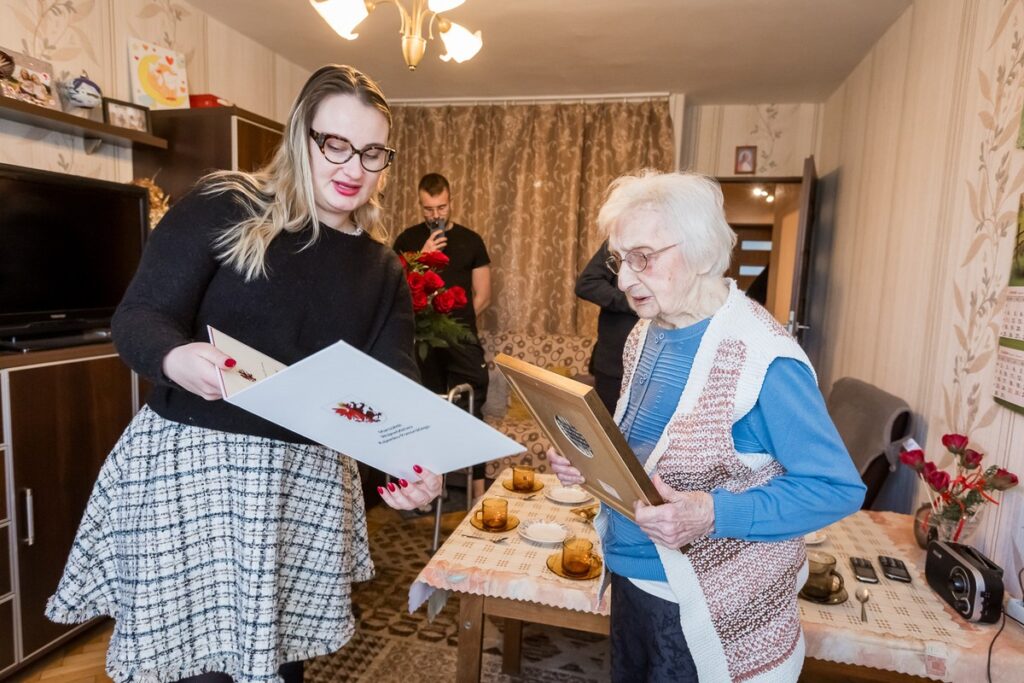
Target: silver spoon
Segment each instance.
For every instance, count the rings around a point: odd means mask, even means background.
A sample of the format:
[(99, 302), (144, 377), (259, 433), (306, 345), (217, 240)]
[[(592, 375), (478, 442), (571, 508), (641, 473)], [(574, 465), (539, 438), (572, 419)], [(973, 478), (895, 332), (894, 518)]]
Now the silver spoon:
[(870, 598), (870, 592), (865, 588), (860, 588), (856, 590), (855, 595), (856, 599), (861, 603), (861, 618), (862, 622), (867, 622), (866, 604)]
[(479, 540), (483, 540), (498, 544), (508, 540), (508, 537), (487, 538), (479, 536), (467, 534), (463, 533), (462, 536), (473, 539)]

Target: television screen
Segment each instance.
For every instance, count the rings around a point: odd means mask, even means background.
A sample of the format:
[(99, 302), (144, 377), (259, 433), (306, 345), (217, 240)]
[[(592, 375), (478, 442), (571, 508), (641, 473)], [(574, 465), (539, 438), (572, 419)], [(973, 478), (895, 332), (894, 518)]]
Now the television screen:
[(63, 334), (107, 326), (138, 265), (148, 227), (147, 191), (140, 187), (0, 164), (0, 338)]

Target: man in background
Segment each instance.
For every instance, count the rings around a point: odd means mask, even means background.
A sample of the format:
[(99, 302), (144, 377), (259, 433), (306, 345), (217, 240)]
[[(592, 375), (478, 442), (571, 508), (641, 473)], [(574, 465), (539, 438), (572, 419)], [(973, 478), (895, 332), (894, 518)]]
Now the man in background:
[(598, 249), (579, 276), (575, 288), (575, 296), (596, 304), (600, 307), (598, 323), (598, 335), (590, 361), (590, 371), (595, 379), (595, 389), (609, 412), (613, 414), (620, 394), (623, 371), (622, 360), (623, 348), (628, 335), (638, 320), (637, 316), (629, 306), (626, 296), (617, 286), (617, 276), (606, 265), (609, 255), (607, 239)]
[[(447, 286), (462, 286), (471, 304), (451, 312), (454, 318), (466, 324), (473, 334), (477, 335), (476, 318), (490, 305), (491, 289), (490, 260), (483, 240), (476, 232), (451, 220), (451, 195), (449, 181), (439, 173), (429, 173), (421, 179), (418, 188), (419, 200), (424, 221), (405, 230), (396, 239), (394, 247), (397, 252), (425, 252), (442, 251), (449, 259), (449, 264), (440, 274)], [(445, 393), (458, 384), (467, 383), (474, 388), (474, 414), (482, 419), (481, 408), (486, 399), (488, 387), (488, 375), (482, 347), (477, 340), (449, 348), (432, 348), (426, 358), (419, 361), (423, 385), (437, 393)], [(484, 482), (484, 467), (480, 465), (474, 468), (475, 487), (482, 493)]]

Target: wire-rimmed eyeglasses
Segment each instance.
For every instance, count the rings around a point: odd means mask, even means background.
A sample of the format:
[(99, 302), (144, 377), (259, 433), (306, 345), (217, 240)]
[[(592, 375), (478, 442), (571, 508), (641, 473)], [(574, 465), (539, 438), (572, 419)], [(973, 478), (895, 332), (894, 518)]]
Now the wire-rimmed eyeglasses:
[(380, 172), (387, 168), (393, 161), (396, 150), (379, 144), (370, 144), (358, 150), (348, 139), (340, 136), (319, 132), (310, 128), (309, 134), (328, 162), (339, 165), (346, 163), (355, 155), (359, 156), (360, 165), (368, 172)]
[(651, 258), (673, 247), (678, 246), (682, 242), (677, 242), (654, 251), (645, 253), (638, 251), (632, 251), (628, 252), (622, 257), (612, 254), (607, 257), (604, 263), (609, 270), (615, 274), (619, 273), (623, 262), (625, 262), (633, 272), (638, 273), (643, 272), (648, 266)]

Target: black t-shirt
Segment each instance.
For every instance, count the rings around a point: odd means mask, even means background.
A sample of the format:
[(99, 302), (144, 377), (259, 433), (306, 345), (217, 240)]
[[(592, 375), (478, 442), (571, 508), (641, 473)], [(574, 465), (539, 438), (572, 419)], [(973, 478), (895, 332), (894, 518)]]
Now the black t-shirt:
[[(453, 317), (466, 323), (476, 333), (475, 314), (473, 306), (472, 271), (476, 268), (488, 265), (490, 261), (484, 242), (478, 234), (470, 229), (456, 224), (446, 231), (447, 243), (442, 253), (449, 257), (450, 263), (440, 274), (447, 286), (461, 286), (465, 291), (469, 301), (466, 306), (453, 311)], [(395, 252), (407, 252), (420, 251), (429, 237), (429, 230), (424, 222), (403, 231), (395, 241)]]

